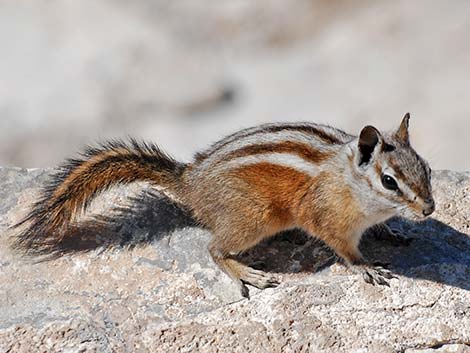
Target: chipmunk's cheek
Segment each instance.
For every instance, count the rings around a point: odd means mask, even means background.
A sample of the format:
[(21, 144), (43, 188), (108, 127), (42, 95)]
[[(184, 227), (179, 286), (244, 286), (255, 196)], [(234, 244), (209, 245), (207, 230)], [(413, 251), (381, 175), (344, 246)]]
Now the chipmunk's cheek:
[(415, 211), (414, 209), (413, 209), (408, 208), (404, 209), (400, 215), (400, 216), (413, 221), (417, 221), (418, 222), (423, 220), (424, 218), (421, 213)]
[(421, 219), (418, 214), (410, 210), (407, 210), (403, 216), (408, 219), (415, 221), (417, 221), (421, 220)]
[(422, 206), (418, 204), (415, 202), (408, 202), (407, 207), (403, 208), (400, 215), (401, 216), (408, 219), (415, 221), (421, 221), (425, 219), (426, 218), (423, 214)]
[(427, 218), (421, 214), (417, 213), (416, 213), (412, 219), (413, 220), (419, 222), (423, 221)]

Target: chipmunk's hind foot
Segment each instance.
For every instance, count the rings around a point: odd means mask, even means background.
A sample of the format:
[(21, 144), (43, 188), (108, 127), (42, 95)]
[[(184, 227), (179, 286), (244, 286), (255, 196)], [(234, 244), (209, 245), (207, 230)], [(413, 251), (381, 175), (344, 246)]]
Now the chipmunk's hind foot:
[(222, 270), (233, 279), (240, 289), (241, 295), (246, 298), (249, 298), (249, 291), (246, 285), (248, 284), (254, 287), (261, 289), (276, 287), (280, 284), (279, 283), (276, 278), (276, 277), (263, 271), (256, 269), (241, 263), (226, 251), (221, 250), (220, 245), (215, 242), (209, 245), (209, 251), (214, 261), (220, 268)]
[(249, 298), (249, 288), (245, 285), (250, 285), (259, 289), (271, 288), (276, 287), (280, 284), (274, 276), (260, 270), (257, 270), (248, 266), (242, 264), (234, 259), (229, 258), (225, 259), (223, 269), (224, 267), (225, 272), (231, 276), (238, 285), (240, 289), (241, 295), (246, 298)]
[(262, 289), (276, 287), (280, 284), (279, 283), (274, 276), (268, 274), (262, 271), (254, 269), (250, 267), (246, 266), (241, 278), (242, 282), (249, 284), (257, 288)]
[(274, 276), (264, 272), (245, 265), (233, 258), (228, 256), (224, 256), (216, 247), (210, 245), (209, 250), (213, 259), (220, 268), (233, 279), (240, 289), (241, 295), (244, 297), (249, 298), (249, 291), (246, 285), (248, 284), (260, 289), (263, 289), (272, 287), (276, 287), (279, 283)]

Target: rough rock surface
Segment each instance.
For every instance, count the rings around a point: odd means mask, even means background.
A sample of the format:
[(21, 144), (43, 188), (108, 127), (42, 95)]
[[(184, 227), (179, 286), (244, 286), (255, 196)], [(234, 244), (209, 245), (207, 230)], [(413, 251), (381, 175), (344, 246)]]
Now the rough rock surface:
[(13, 232), (7, 228), (20, 218), (37, 195), (38, 187), (50, 170), (0, 169), (0, 284), (0, 352), (325, 352), (470, 352), (470, 225), (470, 173), (436, 172), (433, 178), (438, 209), (431, 220), (418, 224), (402, 220), (391, 220), (391, 225), (413, 240), (408, 246), (397, 246), (368, 234), (361, 245), (366, 257), (387, 262), (397, 278), (390, 281), (390, 287), (371, 286), (336, 262), (333, 253), (320, 243), (296, 231), (280, 234), (241, 257), (247, 263), (255, 263), (276, 274), (283, 283), (277, 288), (260, 291), (251, 289), (251, 300), (241, 299), (233, 284), (211, 261), (206, 249), (210, 234), (206, 230), (198, 228), (189, 217), (172, 203), (144, 185), (113, 189), (100, 197), (92, 206), (91, 214), (99, 213), (116, 219), (105, 232), (90, 235), (99, 240), (95, 243), (79, 238), (74, 246), (84, 251), (41, 262), (19, 257), (9, 247)]

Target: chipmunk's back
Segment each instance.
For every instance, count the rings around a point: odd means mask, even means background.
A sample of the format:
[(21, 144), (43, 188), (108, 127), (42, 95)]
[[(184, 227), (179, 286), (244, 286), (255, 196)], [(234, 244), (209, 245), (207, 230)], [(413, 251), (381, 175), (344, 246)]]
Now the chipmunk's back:
[[(214, 144), (210, 148), (196, 156), (195, 161), (186, 171), (184, 177), (188, 192), (181, 196), (191, 208), (196, 216), (205, 224), (216, 227), (215, 223), (232, 223), (241, 213), (248, 219), (256, 219), (257, 217), (248, 213), (262, 209), (266, 216), (265, 229), (253, 230), (249, 233), (265, 234), (277, 229), (295, 227), (294, 216), (299, 207), (299, 203), (309, 186), (327, 166), (328, 162), (334, 159), (342, 148), (355, 137), (333, 127), (311, 123), (286, 123), (284, 124), (267, 124), (243, 130), (229, 136)], [(242, 229), (245, 222), (240, 222)], [(251, 207), (256, 203), (259, 207)]]
[(317, 164), (330, 156), (344, 144), (349, 142), (355, 137), (340, 130), (329, 126), (305, 122), (300, 123), (289, 123), (267, 124), (239, 131), (217, 142), (205, 151), (196, 155), (194, 166), (194, 172), (202, 172), (209, 169), (212, 171), (236, 167), (236, 166), (262, 162), (266, 162), (274, 164), (297, 166), (304, 171), (308, 172), (310, 163)]

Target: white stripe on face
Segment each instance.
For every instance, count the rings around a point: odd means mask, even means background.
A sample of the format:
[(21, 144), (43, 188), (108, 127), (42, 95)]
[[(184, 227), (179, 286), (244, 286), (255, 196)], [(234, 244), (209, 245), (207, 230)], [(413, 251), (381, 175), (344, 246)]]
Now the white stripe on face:
[(317, 176), (320, 171), (319, 167), (315, 164), (307, 161), (294, 154), (286, 153), (268, 153), (256, 155), (236, 158), (216, 168), (217, 171), (225, 171), (259, 163), (268, 163), (291, 168), (310, 176)]
[(392, 191), (388, 190), (383, 186), (381, 181), (382, 175), (388, 175), (392, 177), (397, 183), (399, 189), (402, 195), (398, 198), (413, 202), (417, 196), (415, 192), (410, 188), (401, 180), (397, 176), (394, 170), (387, 162), (383, 162), (382, 167), (381, 173), (374, 172), (370, 177), (374, 185), (390, 202), (397, 203), (397, 198), (396, 191)]

